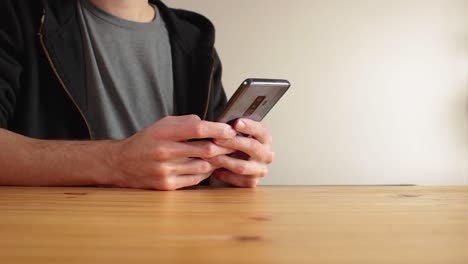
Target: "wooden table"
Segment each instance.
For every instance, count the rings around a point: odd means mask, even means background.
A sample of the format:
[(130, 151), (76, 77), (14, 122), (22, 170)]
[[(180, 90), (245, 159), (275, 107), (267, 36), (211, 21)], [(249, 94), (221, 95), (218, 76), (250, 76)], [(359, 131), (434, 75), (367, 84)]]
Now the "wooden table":
[(256, 189), (190, 189), (171, 192), (146, 191), (126, 189), (98, 188), (30, 188), (0, 187), (0, 263), (227, 263), (441, 263), (445, 264), (468, 263), (468, 187), (260, 187)]

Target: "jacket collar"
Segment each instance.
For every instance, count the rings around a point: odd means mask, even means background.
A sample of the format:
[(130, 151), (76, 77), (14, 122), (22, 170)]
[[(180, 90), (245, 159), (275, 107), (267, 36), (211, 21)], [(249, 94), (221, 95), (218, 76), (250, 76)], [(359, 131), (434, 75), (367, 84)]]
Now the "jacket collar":
[(198, 46), (207, 47), (213, 47), (215, 38), (215, 29), (212, 23), (205, 17), (192, 12), (179, 9), (170, 9), (162, 2), (158, 0), (150, 0), (151, 3), (156, 5), (161, 13), (168, 27), (168, 31), (173, 33), (172, 37), (183, 46), (186, 51), (191, 51), (197, 47), (190, 46), (190, 42), (188, 39), (194, 27), (198, 29), (200, 33), (205, 38), (200, 38), (199, 41)]
[[(210, 82), (214, 69), (214, 37), (215, 29), (209, 20), (202, 16), (188, 11), (171, 9), (158, 0), (149, 0), (157, 6), (167, 26), (172, 48), (173, 71), (176, 114), (182, 114), (195, 113), (202, 117), (206, 107), (209, 103), (211, 87)], [(45, 43), (57, 68), (59, 74), (62, 78), (72, 97), (77, 103), (82, 111), (87, 115), (87, 104), (86, 71), (84, 63), (78, 63), (84, 59), (80, 29), (77, 23), (76, 12), (77, 0), (42, 0), (44, 5), (45, 17), (43, 28), (45, 35)], [(69, 63), (74, 61), (77, 63)]]
[[(181, 46), (185, 51), (189, 53), (196, 48), (211, 48), (214, 46), (215, 36), (215, 29), (212, 23), (205, 17), (195, 13), (179, 9), (171, 9), (165, 5), (161, 0), (148, 0), (153, 4), (157, 6), (166, 23), (169, 32), (171, 32), (174, 42)], [(75, 18), (76, 10), (76, 4), (77, 0), (42, 0), (44, 6), (44, 10), (47, 14), (47, 18), (44, 24), (44, 30), (48, 33), (52, 33), (60, 31), (65, 25)], [(205, 38), (199, 38), (199, 41), (195, 47), (189, 43), (193, 43), (188, 39), (194, 27), (198, 29), (200, 33)]]

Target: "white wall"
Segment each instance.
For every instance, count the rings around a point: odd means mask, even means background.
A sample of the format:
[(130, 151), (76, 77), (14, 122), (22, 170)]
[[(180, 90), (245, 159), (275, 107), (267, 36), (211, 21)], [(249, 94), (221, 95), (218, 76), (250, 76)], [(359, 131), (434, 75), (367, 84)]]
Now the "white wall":
[(217, 46), (224, 65), (224, 84), (230, 96), (245, 77), (288, 78), (294, 86), (266, 119), (274, 138), (277, 157), (269, 175), (262, 184), (380, 184), (409, 183), (429, 185), (445, 185), (468, 184), (468, 1), (446, 0), (295, 0), (287, 1), (265, 0), (201, 0), (197, 1), (167, 0), (168, 5), (200, 12), (210, 18), (217, 27)]

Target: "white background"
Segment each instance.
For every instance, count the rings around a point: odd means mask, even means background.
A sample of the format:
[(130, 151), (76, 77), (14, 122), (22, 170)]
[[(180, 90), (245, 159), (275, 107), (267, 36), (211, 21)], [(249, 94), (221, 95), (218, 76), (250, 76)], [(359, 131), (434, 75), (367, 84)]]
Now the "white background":
[(394, 184), (407, 183), (427, 185), (449, 185), (468, 184), (468, 1), (446, 0), (431, 1), (405, 0), (295, 0), (287, 1), (265, 0), (201, 0), (197, 1), (167, 0), (169, 6), (197, 11), (210, 18), (217, 28), (217, 47), (224, 66), (223, 82), (229, 97), (233, 93), (242, 80), (248, 77), (288, 78), (293, 85), (289, 92), (272, 111), (265, 121), (274, 136), (274, 148), (277, 156), (262, 184)]

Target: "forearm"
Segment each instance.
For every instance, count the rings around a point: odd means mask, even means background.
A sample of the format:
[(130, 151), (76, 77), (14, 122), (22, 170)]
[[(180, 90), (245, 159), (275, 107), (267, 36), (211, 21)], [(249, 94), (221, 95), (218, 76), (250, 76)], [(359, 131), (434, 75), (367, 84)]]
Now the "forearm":
[(0, 128), (0, 185), (33, 186), (81, 186), (101, 184), (111, 184), (109, 178), (113, 173), (114, 168), (112, 164), (112, 146), (117, 143), (110, 141), (64, 141), (42, 140), (28, 138)]

